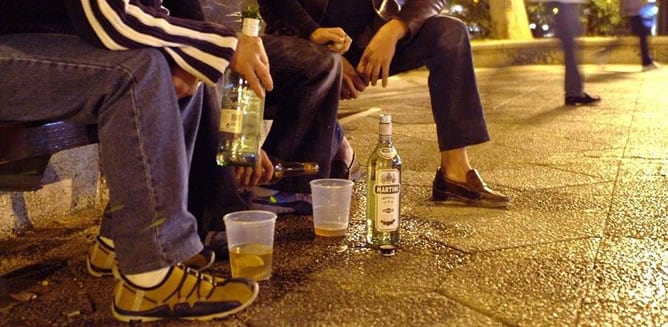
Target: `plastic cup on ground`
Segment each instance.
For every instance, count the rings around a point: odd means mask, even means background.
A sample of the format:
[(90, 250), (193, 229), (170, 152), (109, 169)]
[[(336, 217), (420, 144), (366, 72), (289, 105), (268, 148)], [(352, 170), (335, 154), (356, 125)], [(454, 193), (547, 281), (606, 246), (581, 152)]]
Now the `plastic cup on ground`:
[(273, 245), (275, 228), (276, 214), (272, 212), (259, 210), (247, 210), (228, 213), (223, 217), (229, 250), (229, 256), (232, 277), (245, 277), (257, 281), (270, 279), (272, 271)]
[(319, 236), (332, 237), (340, 237), (346, 234), (349, 222), (349, 213), (351, 201), (353, 182), (345, 179), (331, 179), (317, 179), (310, 181), (312, 196), (313, 215), (315, 234)]

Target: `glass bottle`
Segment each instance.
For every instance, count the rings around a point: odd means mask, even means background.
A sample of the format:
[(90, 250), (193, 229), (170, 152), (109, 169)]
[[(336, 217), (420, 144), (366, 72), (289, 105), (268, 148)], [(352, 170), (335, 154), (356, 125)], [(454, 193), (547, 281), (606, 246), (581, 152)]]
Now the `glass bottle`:
[[(225, 82), (222, 93), (221, 110), (217, 163), (222, 166), (234, 165), (239, 166), (255, 166), (259, 158), (260, 146), (264, 108), (264, 99), (256, 95), (245, 78), (240, 74), (228, 68), (223, 77)], [(258, 37), (260, 19), (244, 17), (242, 21), (242, 34)]]
[(371, 154), (367, 163), (367, 225), (367, 243), (373, 247), (394, 246), (400, 239), (400, 221), (401, 167), (402, 163), (397, 151), (392, 142), (392, 124), (391, 115), (381, 115), (379, 126), (379, 137), (377, 145)]
[(317, 162), (294, 162), (274, 161), (274, 173), (272, 179), (266, 184), (274, 184), (283, 178), (289, 177), (309, 175), (314, 175), (318, 174), (319, 170), (319, 166)]

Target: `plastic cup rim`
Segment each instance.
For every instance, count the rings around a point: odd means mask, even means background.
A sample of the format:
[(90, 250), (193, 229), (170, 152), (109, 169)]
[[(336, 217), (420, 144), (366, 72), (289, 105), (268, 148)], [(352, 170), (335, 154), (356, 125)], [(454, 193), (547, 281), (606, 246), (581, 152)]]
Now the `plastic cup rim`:
[[(320, 179), (315, 179), (310, 181), (309, 183), (311, 187), (330, 188), (336, 188), (349, 187), (354, 185), (354, 182), (350, 180), (345, 179), (333, 178), (322, 178)], [(326, 182), (330, 182), (332, 181), (336, 183), (341, 183), (338, 185), (321, 185), (320, 183)]]
[[(236, 211), (223, 215), (223, 219), (225, 223), (232, 222), (238, 224), (248, 225), (259, 224), (264, 224), (270, 222), (274, 223), (277, 218), (277, 214), (273, 212), (265, 210), (240, 210)], [(243, 220), (238, 220), (233, 217), (234, 215), (239, 213), (243, 213), (247, 214), (253, 218), (252, 214), (256, 213), (259, 214), (267, 214), (267, 219)]]

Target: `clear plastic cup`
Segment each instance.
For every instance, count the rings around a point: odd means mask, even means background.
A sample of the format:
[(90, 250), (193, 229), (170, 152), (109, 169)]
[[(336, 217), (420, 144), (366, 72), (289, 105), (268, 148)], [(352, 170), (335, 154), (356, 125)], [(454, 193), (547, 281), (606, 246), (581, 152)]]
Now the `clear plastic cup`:
[(257, 210), (246, 210), (226, 214), (223, 218), (225, 225), (230, 258), (231, 272), (232, 277), (244, 277), (252, 279), (256, 281), (270, 279), (272, 270), (273, 246), (276, 216), (273, 212)]
[(340, 237), (346, 234), (349, 222), (349, 215), (353, 183), (352, 181), (344, 179), (318, 179), (310, 181), (312, 195), (313, 215), (315, 234), (319, 236), (332, 237)]

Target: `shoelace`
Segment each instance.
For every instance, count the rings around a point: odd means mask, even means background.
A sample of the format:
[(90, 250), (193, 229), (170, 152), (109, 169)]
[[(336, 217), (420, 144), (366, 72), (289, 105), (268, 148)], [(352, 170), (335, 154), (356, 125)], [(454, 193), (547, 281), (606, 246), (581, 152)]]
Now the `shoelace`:
[[(209, 299), (216, 288), (218, 286), (213, 276), (208, 274), (205, 274), (193, 269), (189, 268), (182, 264), (178, 264), (173, 269), (177, 267), (183, 269), (185, 273), (183, 275), (176, 289), (165, 298), (165, 301), (175, 295), (179, 295), (179, 299), (186, 299), (190, 297), (196, 290), (197, 292), (198, 296), (201, 300), (200, 287), (204, 281), (212, 285), (212, 286), (209, 292), (204, 297), (204, 299)], [(186, 296), (181, 296), (181, 292), (184, 284), (189, 276), (192, 276), (196, 278), (196, 282)]]

